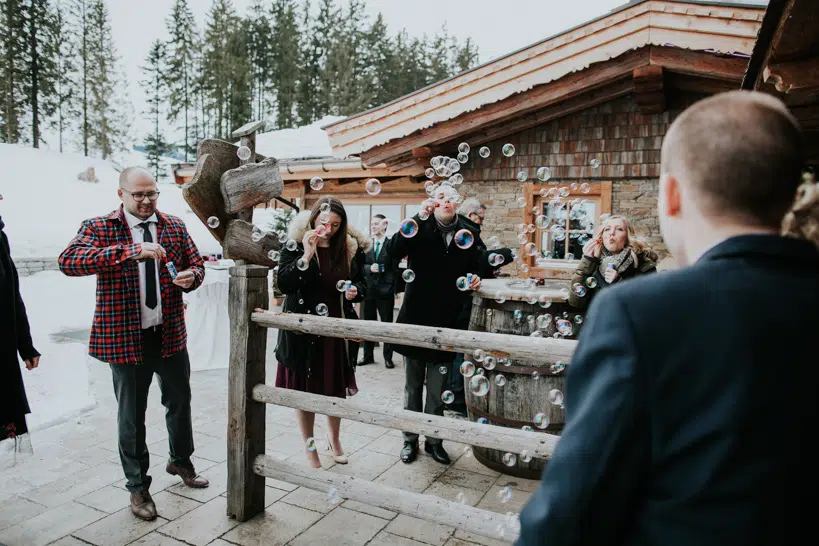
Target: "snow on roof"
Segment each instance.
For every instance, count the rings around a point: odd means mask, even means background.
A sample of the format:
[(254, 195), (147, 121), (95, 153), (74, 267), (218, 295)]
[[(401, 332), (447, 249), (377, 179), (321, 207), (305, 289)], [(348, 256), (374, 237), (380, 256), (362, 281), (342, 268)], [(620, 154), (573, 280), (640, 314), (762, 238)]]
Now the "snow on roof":
[[(3, 166), (3, 173), (0, 179), (0, 193), (4, 198), (0, 203), (0, 213), (6, 225), (4, 230), (9, 238), (12, 257), (45, 257), (54, 258), (59, 255), (76, 233), (84, 219), (109, 213), (121, 204), (117, 194), (119, 173), (113, 163), (100, 159), (4, 144), (0, 144), (0, 162)], [(221, 253), (221, 247), (198, 218), (192, 213), (183, 198), (181, 188), (173, 184), (160, 184), (159, 210), (180, 217), (185, 223), (201, 254)], [(84, 182), (77, 179), (77, 174), (93, 166), (99, 183)]]
[(333, 154), (327, 133), (320, 127), (346, 119), (344, 117), (334, 116), (326, 116), (311, 124), (291, 129), (285, 129), (256, 134), (256, 151), (263, 155), (275, 157), (280, 160), (285, 159), (331, 157)]

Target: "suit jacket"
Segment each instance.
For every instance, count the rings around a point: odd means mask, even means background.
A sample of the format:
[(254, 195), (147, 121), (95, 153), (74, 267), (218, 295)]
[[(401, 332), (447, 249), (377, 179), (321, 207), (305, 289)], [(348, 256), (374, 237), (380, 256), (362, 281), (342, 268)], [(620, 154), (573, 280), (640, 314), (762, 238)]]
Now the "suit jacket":
[[(385, 236), (380, 248), (378, 258), (375, 257), (375, 241), (373, 240), (370, 250), (366, 251), (364, 262), (364, 274), (367, 286), (367, 299), (389, 299), (394, 298), (395, 292), (395, 267), (391, 260), (388, 245), (390, 238)], [(371, 266), (376, 263), (383, 265), (384, 272), (375, 273), (370, 270)]]
[(748, 235), (728, 239), (709, 250), (690, 268), (634, 279), (602, 291), (593, 302), (564, 386), (567, 422), (539, 488), (521, 514), (521, 534), (517, 545), (636, 545), (693, 546), (816, 544), (819, 540), (813, 512), (819, 487), (814, 441), (819, 414), (819, 368), (814, 351), (819, 322), (819, 250), (810, 242), (771, 235)]
[[(142, 335), (138, 264), (131, 257), (141, 252), (141, 243), (134, 243), (121, 206), (109, 214), (84, 221), (77, 234), (60, 256), (58, 261), (61, 272), (69, 276), (97, 275), (96, 306), (89, 345), (89, 354), (104, 362), (115, 364), (136, 364), (142, 362)], [(167, 261), (174, 263), (178, 271), (189, 269), (194, 273), (194, 283), (189, 289), (183, 289), (173, 284), (169, 273), (164, 265), (158, 268), (163, 318), (163, 357), (167, 357), (186, 348), (186, 334), (182, 293), (195, 290), (204, 280), (204, 263), (181, 218), (157, 212), (157, 241), (167, 252)]]

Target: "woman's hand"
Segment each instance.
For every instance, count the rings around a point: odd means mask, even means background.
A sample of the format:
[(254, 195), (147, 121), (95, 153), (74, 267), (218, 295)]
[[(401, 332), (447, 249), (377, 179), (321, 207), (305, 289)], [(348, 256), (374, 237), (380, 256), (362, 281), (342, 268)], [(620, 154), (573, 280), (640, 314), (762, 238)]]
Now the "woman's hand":
[(481, 280), (479, 276), (473, 274), (472, 277), (470, 285), (470, 289), (473, 290), (479, 290), (481, 285)]
[(585, 244), (583, 248), (583, 254), (595, 258), (599, 258), (601, 253), (602, 243), (600, 239), (592, 239)]
[(354, 300), (358, 293), (357, 287), (353, 286), (350, 286), (350, 288), (346, 290), (345, 294), (346, 300), (350, 301)]
[(608, 268), (604, 274), (604, 278), (606, 282), (610, 284), (616, 280), (619, 275), (615, 268)]
[(316, 248), (317, 242), (319, 237), (315, 230), (309, 230), (304, 234), (302, 242), (304, 249), (304, 259), (309, 261), (316, 252)]

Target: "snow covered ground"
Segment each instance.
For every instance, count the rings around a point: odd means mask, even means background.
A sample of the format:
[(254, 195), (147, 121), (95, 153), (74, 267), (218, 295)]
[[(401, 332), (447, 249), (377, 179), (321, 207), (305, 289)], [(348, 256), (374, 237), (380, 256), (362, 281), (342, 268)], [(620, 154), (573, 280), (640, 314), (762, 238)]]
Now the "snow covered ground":
[(292, 129), (285, 129), (258, 134), (256, 138), (256, 151), (263, 155), (274, 157), (278, 159), (290, 159), (312, 157), (333, 157), (327, 133), (320, 128), (346, 118), (337, 116), (326, 116), (312, 124)]

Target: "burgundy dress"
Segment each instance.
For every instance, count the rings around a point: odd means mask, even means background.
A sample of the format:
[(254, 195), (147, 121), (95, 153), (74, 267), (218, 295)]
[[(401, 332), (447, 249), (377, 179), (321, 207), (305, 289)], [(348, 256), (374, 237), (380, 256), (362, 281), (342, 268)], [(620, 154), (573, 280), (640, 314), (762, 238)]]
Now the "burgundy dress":
[[(319, 337), (318, 341), (323, 349), (323, 360), (319, 363), (314, 363), (309, 377), (303, 372), (292, 370), (279, 362), (277, 372), (275, 386), (322, 395), (345, 398), (356, 394), (358, 390), (353, 371), (348, 362), (344, 339)], [(341, 303), (342, 294), (336, 289), (336, 283), (343, 277), (330, 269), (330, 253), (328, 248), (318, 247), (317, 251), (321, 274), (316, 291), (317, 301), (327, 304), (329, 317), (343, 318)]]

